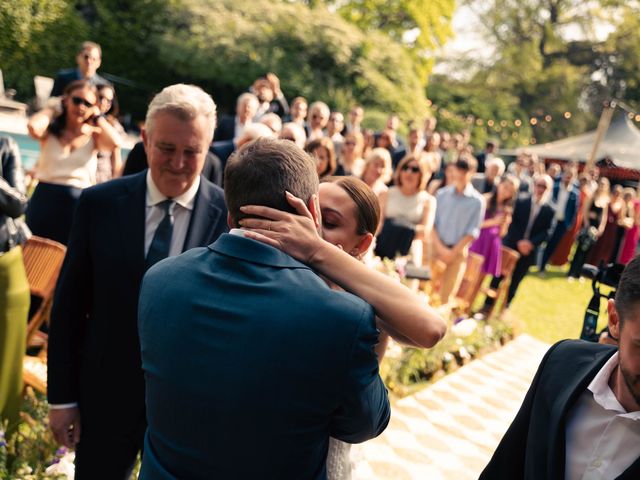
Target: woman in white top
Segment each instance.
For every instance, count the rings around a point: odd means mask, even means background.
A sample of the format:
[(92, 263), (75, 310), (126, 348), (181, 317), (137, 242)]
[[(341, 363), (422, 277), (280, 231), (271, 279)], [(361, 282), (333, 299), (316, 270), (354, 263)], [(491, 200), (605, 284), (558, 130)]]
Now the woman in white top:
[(393, 173), (391, 156), (388, 150), (383, 148), (375, 148), (368, 153), (361, 178), (374, 192), (379, 197), (388, 190), (387, 184), (391, 179)]
[(431, 174), (426, 161), (419, 155), (412, 154), (403, 158), (397, 166), (394, 177), (394, 184), (387, 192), (382, 194), (380, 198), (383, 221), (387, 219), (399, 219), (415, 226), (415, 236), (411, 248), (411, 254), (414, 265), (421, 266), (424, 253), (423, 245), (427, 247), (426, 251), (429, 253), (429, 246), (427, 242), (431, 235), (435, 217), (436, 199), (424, 190)]
[(62, 111), (58, 113), (52, 108), (46, 108), (32, 116), (28, 123), (29, 134), (35, 139), (40, 141), (40, 155), (36, 167), (36, 174), (39, 181), (30, 201), (26, 214), (26, 221), (33, 234), (67, 244), (74, 211), (82, 189), (95, 184), (98, 151), (111, 151), (120, 145), (120, 136), (111, 124), (102, 115), (97, 105), (97, 89), (87, 81), (81, 80), (71, 83), (66, 87), (61, 101)]

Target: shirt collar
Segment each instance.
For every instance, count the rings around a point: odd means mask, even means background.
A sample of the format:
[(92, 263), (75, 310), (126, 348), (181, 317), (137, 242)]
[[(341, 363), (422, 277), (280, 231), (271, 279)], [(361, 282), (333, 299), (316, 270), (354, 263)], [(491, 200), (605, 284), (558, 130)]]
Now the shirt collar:
[(614, 411), (626, 417), (636, 420), (640, 420), (640, 412), (627, 412), (615, 396), (609, 385), (609, 381), (611, 376), (614, 372), (619, 363), (619, 353), (615, 352), (607, 362), (603, 366), (592, 380), (587, 389), (593, 393), (594, 401), (604, 409)]
[[(161, 193), (152, 179), (150, 170), (147, 170), (146, 181), (147, 188), (146, 197), (146, 206), (149, 207), (156, 205), (169, 198)], [(195, 198), (199, 188), (200, 182), (200, 176), (198, 175), (190, 188), (181, 195), (172, 199), (178, 204), (184, 208), (189, 210), (193, 210), (195, 203)]]
[(244, 236), (244, 230), (237, 228), (232, 228), (228, 233), (232, 235), (245, 237)]

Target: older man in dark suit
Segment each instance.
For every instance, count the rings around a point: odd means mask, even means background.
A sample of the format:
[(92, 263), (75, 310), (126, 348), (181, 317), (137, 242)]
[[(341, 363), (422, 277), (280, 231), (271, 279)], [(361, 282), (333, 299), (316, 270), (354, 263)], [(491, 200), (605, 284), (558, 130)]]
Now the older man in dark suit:
[(138, 453), (141, 449), (146, 425), (144, 385), (137, 328), (138, 295), (144, 271), (160, 260), (195, 247), (207, 245), (226, 230), (226, 210), (222, 190), (200, 176), (215, 124), (216, 108), (212, 98), (196, 86), (174, 85), (166, 88), (153, 99), (148, 109), (143, 139), (149, 163), (149, 170), (85, 190), (78, 203), (65, 260), (57, 288), (52, 315), (49, 346), (49, 376), (48, 395), (51, 427), (56, 440), (69, 447), (76, 447), (76, 479), (128, 479)]
[(638, 346), (640, 335), (640, 258), (636, 257), (623, 272), (615, 298), (608, 303), (610, 337), (618, 342), (618, 347), (573, 340), (565, 340), (554, 345), (546, 354), (518, 413), (481, 476), (481, 480), (521, 479), (528, 480), (601, 479), (634, 480), (640, 478), (640, 352)]

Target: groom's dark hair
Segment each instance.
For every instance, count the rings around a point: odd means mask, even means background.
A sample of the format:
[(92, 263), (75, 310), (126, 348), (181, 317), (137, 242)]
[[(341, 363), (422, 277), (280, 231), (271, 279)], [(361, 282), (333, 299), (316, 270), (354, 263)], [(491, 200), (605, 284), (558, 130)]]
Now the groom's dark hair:
[(226, 204), (230, 215), (234, 223), (247, 216), (239, 210), (242, 205), (262, 205), (293, 213), (296, 213), (286, 200), (285, 194), (286, 190), (306, 202), (318, 191), (319, 181), (314, 160), (310, 156), (291, 141), (268, 138), (259, 138), (244, 146), (229, 159), (224, 174), (224, 187)]

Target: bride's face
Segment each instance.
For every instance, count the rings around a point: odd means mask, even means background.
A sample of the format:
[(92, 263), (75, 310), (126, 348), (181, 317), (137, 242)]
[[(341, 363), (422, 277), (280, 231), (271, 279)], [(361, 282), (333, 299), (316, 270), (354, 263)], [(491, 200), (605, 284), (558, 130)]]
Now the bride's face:
[(341, 246), (344, 251), (354, 256), (360, 253), (358, 248), (364, 236), (357, 233), (357, 225), (356, 204), (343, 188), (333, 183), (321, 183), (319, 189), (319, 199), (322, 221), (322, 235), (325, 240), (335, 245)]

